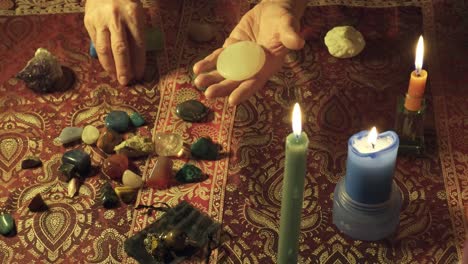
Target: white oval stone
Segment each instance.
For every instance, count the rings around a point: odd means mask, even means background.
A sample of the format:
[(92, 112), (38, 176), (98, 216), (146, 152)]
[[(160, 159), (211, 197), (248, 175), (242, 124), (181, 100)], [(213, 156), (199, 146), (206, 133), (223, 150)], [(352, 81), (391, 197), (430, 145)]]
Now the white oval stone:
[(122, 177), (122, 183), (126, 186), (133, 188), (139, 188), (143, 185), (143, 181), (141, 177), (132, 171), (130, 170), (125, 170)]
[(100, 135), (100, 134), (99, 130), (95, 127), (91, 125), (87, 125), (83, 130), (81, 137), (82, 141), (86, 144), (90, 145), (96, 143)]
[(241, 41), (226, 47), (219, 56), (217, 62), (217, 71), (226, 79), (239, 81), (249, 79), (260, 71), (265, 62), (265, 53), (262, 47), (256, 43), (251, 41)]

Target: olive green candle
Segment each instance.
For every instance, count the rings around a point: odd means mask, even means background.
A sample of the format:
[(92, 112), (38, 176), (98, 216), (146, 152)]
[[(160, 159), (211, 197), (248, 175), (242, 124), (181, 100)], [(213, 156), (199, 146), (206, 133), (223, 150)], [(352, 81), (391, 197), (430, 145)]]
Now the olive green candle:
[(305, 175), (306, 177), (306, 168), (307, 152), (309, 141), (307, 135), (301, 131), (301, 112), (298, 104), (296, 102), (293, 112), (293, 132), (286, 139), (285, 169), (284, 172), (281, 203), (281, 212), (278, 254), (278, 264), (286, 264), (297, 263), (298, 248), (303, 198)]

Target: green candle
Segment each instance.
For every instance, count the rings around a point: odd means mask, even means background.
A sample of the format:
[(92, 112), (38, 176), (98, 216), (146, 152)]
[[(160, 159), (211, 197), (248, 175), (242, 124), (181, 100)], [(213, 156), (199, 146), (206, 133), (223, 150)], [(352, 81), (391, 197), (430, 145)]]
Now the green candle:
[(280, 232), (279, 235), (278, 260), (278, 264), (286, 264), (297, 263), (298, 247), (299, 243), (298, 239), (299, 237), (304, 187), (304, 182), (306, 174), (306, 168), (307, 152), (309, 141), (307, 135), (301, 131), (301, 114), (299, 105), (296, 102), (293, 112), (293, 132), (286, 139), (285, 169), (284, 173), (281, 206)]

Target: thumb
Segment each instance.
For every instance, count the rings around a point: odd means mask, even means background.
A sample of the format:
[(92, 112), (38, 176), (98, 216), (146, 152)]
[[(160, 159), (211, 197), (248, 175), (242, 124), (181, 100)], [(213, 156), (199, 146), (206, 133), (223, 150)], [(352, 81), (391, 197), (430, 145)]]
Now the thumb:
[(290, 14), (284, 14), (280, 19), (280, 41), (286, 48), (296, 50), (302, 49), (305, 43), (305, 41), (299, 34), (300, 23), (297, 19)]

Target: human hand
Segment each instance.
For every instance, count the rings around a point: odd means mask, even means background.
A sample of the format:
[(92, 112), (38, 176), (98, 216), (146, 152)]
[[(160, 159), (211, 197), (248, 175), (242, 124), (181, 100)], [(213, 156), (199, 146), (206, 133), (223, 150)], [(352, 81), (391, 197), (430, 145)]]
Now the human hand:
[[(226, 40), (222, 48), (216, 50), (205, 58), (194, 65), (193, 70), (196, 75), (195, 84), (198, 87), (208, 87), (204, 94), (208, 98), (213, 98), (227, 96), (229, 95), (229, 105), (236, 105), (246, 100), (265, 85), (269, 78), (279, 70), (289, 49), (297, 50), (303, 48), (305, 41), (298, 35), (300, 24), (299, 20), (303, 11), (295, 12), (299, 9), (291, 7), (291, 1), (265, 1), (258, 4), (251, 10), (245, 14)], [(264, 49), (266, 57), (265, 63), (261, 70), (251, 78), (246, 80), (241, 81), (225, 80), (215, 69), (218, 56), (222, 52), (224, 48), (236, 42), (246, 40), (253, 41), (261, 45)]]
[(97, 52), (100, 63), (106, 71), (112, 74), (116, 74), (118, 81), (121, 85), (126, 85), (133, 79), (139, 79), (143, 77), (145, 64), (144, 18), (143, 8), (139, 0), (87, 0), (85, 7), (84, 23)]

